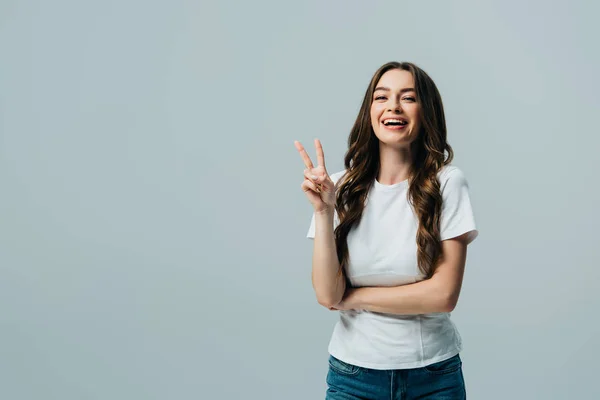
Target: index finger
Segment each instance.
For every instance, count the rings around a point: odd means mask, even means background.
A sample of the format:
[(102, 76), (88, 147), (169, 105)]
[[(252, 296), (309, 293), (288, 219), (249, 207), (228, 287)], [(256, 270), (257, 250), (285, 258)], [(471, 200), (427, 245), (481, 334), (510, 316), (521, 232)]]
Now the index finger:
[(311, 169), (314, 168), (311, 160), (306, 151), (300, 142), (296, 141), (294, 143), (302, 158), (307, 169)]
[(323, 149), (321, 143), (319, 139), (315, 139), (315, 143), (317, 158), (318, 166), (322, 166), (326, 171), (325, 162), (325, 161)]

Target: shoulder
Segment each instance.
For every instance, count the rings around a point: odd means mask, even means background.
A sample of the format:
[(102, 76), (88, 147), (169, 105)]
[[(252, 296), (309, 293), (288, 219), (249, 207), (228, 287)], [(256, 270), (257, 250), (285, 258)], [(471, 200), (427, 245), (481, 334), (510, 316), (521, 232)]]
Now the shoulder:
[(347, 170), (346, 169), (339, 171), (329, 175), (333, 183), (336, 184), (338, 183), (345, 174)]
[(458, 167), (453, 165), (446, 165), (439, 171), (437, 175), (440, 185), (441, 190), (448, 186), (453, 187), (468, 186), (467, 180), (465, 175), (463, 171)]

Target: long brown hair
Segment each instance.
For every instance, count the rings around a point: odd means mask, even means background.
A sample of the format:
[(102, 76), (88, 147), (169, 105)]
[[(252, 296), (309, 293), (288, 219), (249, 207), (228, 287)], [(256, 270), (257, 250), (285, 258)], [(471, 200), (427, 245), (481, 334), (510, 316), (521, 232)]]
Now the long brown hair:
[(347, 237), (352, 227), (360, 221), (369, 191), (378, 175), (380, 166), (379, 141), (372, 129), (370, 110), (375, 87), (383, 74), (392, 69), (398, 69), (410, 72), (414, 79), (417, 103), (420, 107), (420, 131), (411, 145), (412, 162), (409, 179), (408, 198), (418, 219), (418, 227), (416, 239), (417, 247), (417, 258), (419, 270), (428, 278), (432, 275), (441, 255), (441, 245), (439, 225), (442, 203), (441, 189), (437, 176), (438, 172), (453, 160), (453, 151), (446, 139), (447, 135), (445, 119), (441, 96), (433, 80), (420, 68), (413, 63), (403, 62), (389, 62), (380, 67), (373, 76), (367, 89), (359, 112), (348, 139), (348, 149), (345, 156), (346, 172), (338, 184), (336, 199), (336, 208), (339, 218), (339, 223), (335, 230), (337, 255), (341, 265), (340, 274), (349, 260), (347, 241)]

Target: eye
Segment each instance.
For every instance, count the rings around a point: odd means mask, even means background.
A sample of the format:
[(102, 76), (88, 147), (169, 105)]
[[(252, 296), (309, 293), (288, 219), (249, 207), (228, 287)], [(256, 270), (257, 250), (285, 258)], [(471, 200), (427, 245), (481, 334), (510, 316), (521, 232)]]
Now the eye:
[(375, 97), (375, 100), (384, 100), (387, 98), (384, 96), (380, 96), (382, 95)]
[(413, 97), (404, 97), (403, 100), (414, 102), (415, 100), (415, 98)]

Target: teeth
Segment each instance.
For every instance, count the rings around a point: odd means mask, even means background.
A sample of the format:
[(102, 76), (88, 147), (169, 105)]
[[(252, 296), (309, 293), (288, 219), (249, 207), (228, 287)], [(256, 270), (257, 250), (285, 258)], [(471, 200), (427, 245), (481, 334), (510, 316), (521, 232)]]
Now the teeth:
[(385, 125), (389, 124), (390, 123), (397, 123), (406, 124), (406, 122), (398, 119), (387, 119), (383, 121)]

